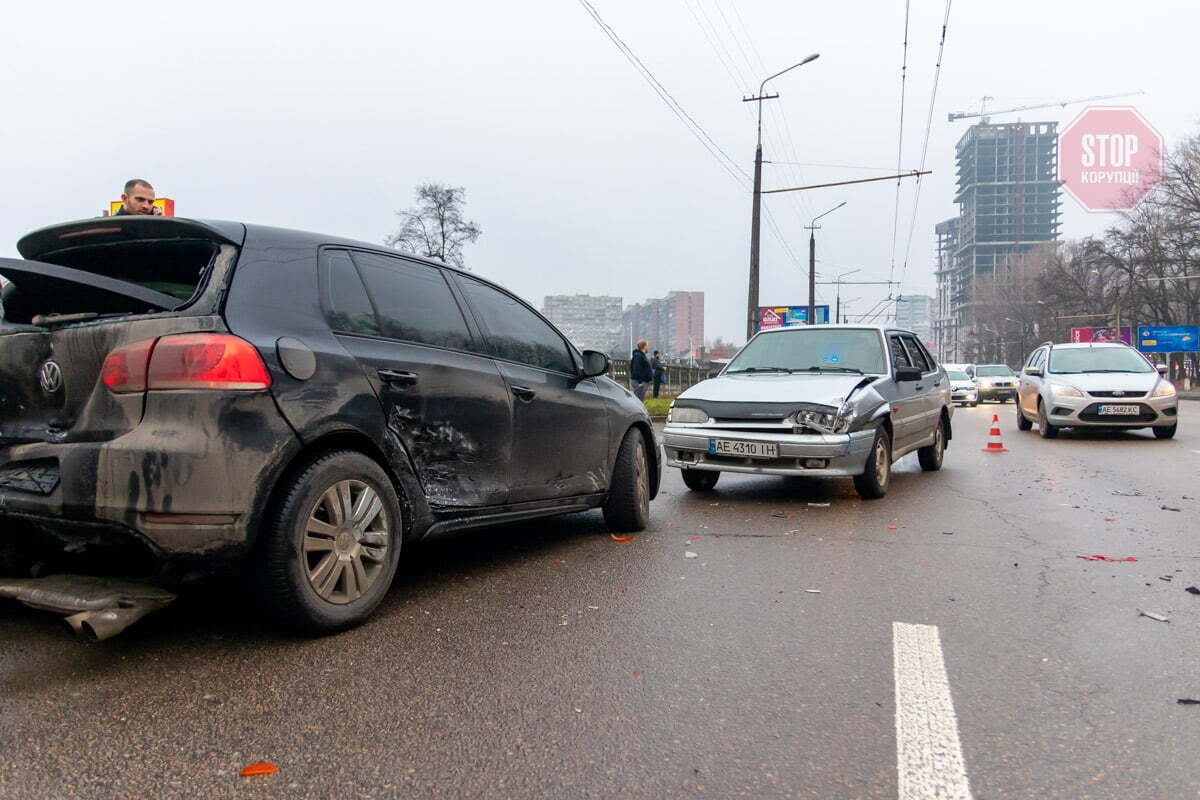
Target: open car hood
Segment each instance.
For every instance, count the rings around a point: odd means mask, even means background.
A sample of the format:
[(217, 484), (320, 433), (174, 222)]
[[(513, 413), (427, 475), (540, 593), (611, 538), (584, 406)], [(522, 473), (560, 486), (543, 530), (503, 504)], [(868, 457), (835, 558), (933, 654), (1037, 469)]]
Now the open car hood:
[(127, 282), (85, 271), (37, 261), (7, 258), (0, 258), (0, 272), (20, 290), (33, 292), (42, 297), (61, 297), (65, 300), (80, 292), (87, 293), (89, 310), (98, 314), (142, 313), (172, 310), (186, 303), (183, 299)]

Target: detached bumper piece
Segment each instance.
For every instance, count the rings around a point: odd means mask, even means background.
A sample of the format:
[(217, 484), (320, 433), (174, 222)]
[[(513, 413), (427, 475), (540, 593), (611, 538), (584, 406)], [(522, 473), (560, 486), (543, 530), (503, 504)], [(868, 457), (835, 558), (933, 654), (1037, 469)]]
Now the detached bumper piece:
[(80, 637), (90, 641), (100, 641), (116, 635), (143, 617), (170, 604), (177, 596), (158, 587), (110, 578), (74, 575), (52, 575), (40, 578), (0, 578), (0, 597), (15, 599), (34, 609), (70, 615), (65, 620)]

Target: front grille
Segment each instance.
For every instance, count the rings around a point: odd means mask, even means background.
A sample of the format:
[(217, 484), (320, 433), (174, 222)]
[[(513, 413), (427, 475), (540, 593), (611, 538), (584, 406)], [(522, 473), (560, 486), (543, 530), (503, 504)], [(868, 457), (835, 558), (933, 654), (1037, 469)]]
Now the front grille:
[(1119, 398), (1136, 399), (1145, 397), (1145, 392), (1129, 391), (1089, 391), (1088, 394), (1093, 397), (1112, 398)]
[(1154, 410), (1144, 404), (1137, 404), (1140, 410), (1137, 415), (1100, 415), (1097, 410), (1101, 404), (1096, 403), (1090, 405), (1079, 413), (1079, 418), (1085, 421), (1111, 423), (1142, 423), (1153, 422), (1158, 418)]

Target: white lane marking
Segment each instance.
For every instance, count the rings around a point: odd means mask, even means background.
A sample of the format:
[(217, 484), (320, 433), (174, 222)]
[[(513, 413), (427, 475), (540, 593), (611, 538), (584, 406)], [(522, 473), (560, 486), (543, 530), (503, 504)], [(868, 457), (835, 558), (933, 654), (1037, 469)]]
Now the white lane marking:
[(954, 710), (937, 627), (933, 626), (894, 622), (894, 673), (896, 700), (896, 728), (899, 800), (972, 800), (959, 738), (956, 715)]

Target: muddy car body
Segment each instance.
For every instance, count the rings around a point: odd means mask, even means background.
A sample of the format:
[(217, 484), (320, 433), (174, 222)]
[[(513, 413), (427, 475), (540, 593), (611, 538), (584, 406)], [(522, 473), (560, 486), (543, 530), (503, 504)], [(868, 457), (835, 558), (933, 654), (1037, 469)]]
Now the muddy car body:
[[(30, 233), (18, 243), (22, 259), (0, 259), (0, 271), (9, 279), (0, 342), (0, 522), (74, 551), (132, 546), (165, 579), (240, 565), (311, 577), (316, 564), (296, 565), (325, 522), (336, 523), (327, 543), (353, 574), (364, 555), (384, 555), (382, 577), (390, 581), (401, 544), (432, 533), (603, 507), (612, 528), (642, 526), (660, 477), (658, 451), (644, 406), (607, 377), (604, 354), (577, 351), (537, 312), (495, 285), (442, 264), (335, 237), (232, 222), (121, 216), (66, 224)], [(361, 620), (383, 595), (377, 586), (366, 600), (361, 571), (323, 593), (335, 608), (323, 614), (318, 583), (290, 587), (296, 598), (268, 600), (286, 617), (290, 601), (309, 603), (297, 627), (329, 631)], [(333, 461), (345, 462), (325, 476), (352, 503), (368, 505), (391, 529), (356, 532), (337, 520), (336, 492), (295, 509), (297, 487)]]

